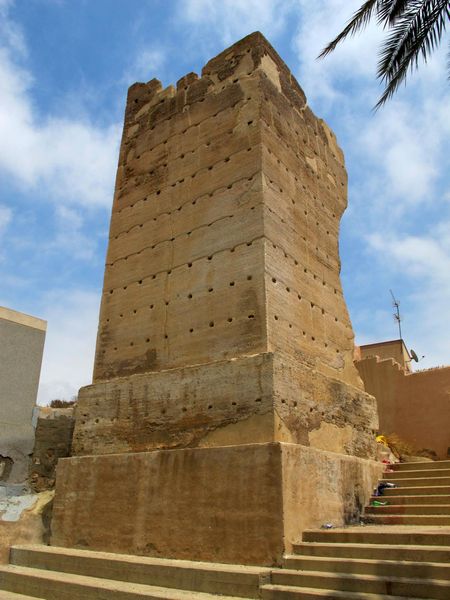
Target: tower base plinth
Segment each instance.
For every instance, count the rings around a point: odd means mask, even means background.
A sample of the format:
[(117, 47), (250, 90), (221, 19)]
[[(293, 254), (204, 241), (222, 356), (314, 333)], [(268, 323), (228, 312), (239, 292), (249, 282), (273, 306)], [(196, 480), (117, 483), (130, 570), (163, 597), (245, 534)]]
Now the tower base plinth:
[(269, 565), (279, 564), (284, 553), (289, 551), (304, 529), (330, 522), (337, 526), (356, 521), (368, 498), (368, 492), (379, 478), (382, 467), (373, 461), (319, 450), (297, 444), (271, 443), (208, 448), (169, 450), (113, 455), (79, 457), (60, 460), (58, 466), (57, 487), (52, 524), (52, 545), (152, 556), (230, 563)]

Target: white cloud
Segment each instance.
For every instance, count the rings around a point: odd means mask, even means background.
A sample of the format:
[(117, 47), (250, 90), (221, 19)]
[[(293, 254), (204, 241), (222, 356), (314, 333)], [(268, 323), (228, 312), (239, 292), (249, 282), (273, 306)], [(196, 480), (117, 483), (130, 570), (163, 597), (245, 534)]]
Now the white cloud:
[[(0, 243), (2, 240), (3, 235), (11, 223), (13, 214), (11, 209), (8, 207), (0, 204)], [(4, 262), (3, 249), (0, 245), (0, 262)]]
[(80, 387), (91, 383), (91, 375), (93, 367), (100, 298), (98, 294), (84, 290), (55, 290), (46, 297), (46, 305), (42, 311), (42, 316), (48, 321), (48, 325), (38, 397), (38, 403), (44, 405), (56, 398), (70, 400), (78, 391)]
[[(381, 36), (379, 28), (371, 23), (361, 34), (347, 39), (336, 50), (323, 60), (317, 60), (318, 53), (340, 32), (347, 21), (361, 5), (361, 0), (319, 0), (313, 3), (308, 0), (299, 0), (300, 14), (298, 30), (294, 40), (294, 47), (298, 54), (300, 65), (298, 70), (300, 84), (304, 86), (310, 101), (320, 101), (323, 107), (331, 107), (332, 103), (348, 103), (347, 93), (349, 84), (359, 80), (363, 77), (375, 79), (376, 67), (376, 50)], [(370, 96), (367, 89), (359, 92), (363, 97)], [(366, 98), (369, 105), (371, 100)], [(340, 106), (332, 108), (343, 108)]]
[(4, 44), (8, 46), (15, 52), (23, 56), (27, 53), (26, 45), (22, 33), (20, 29), (13, 21), (8, 18), (8, 12), (13, 3), (13, 0), (0, 0), (0, 39), (4, 40)]
[(419, 366), (424, 367), (450, 363), (450, 344), (447, 333), (450, 329), (450, 313), (449, 309), (450, 289), (450, 221), (443, 220), (431, 233), (420, 235), (405, 235), (391, 234), (387, 236), (373, 235), (369, 237), (369, 244), (385, 263), (387, 268), (409, 277), (411, 286), (409, 301), (410, 307), (405, 315), (409, 342), (421, 355), (425, 354), (426, 358)]
[(0, 235), (4, 232), (10, 223), (12, 219), (12, 211), (9, 207), (1, 205), (0, 206)]
[[(260, 30), (270, 38), (275, 38), (284, 29), (289, 13), (296, 4), (291, 0), (224, 0), (220, 1), (212, 0), (180, 0), (178, 8), (178, 17), (196, 27), (201, 28), (201, 37), (220, 38), (224, 46), (235, 42), (242, 37), (256, 30)], [(197, 38), (199, 42), (201, 38)]]
[(146, 82), (154, 78), (161, 79), (161, 71), (166, 61), (166, 55), (162, 48), (152, 47), (142, 47), (136, 51), (134, 60), (127, 68), (123, 78), (126, 85), (131, 85), (136, 82)]
[(96, 258), (97, 242), (95, 237), (92, 233), (88, 234), (83, 232), (84, 221), (80, 212), (71, 207), (61, 206), (56, 207), (57, 229), (56, 237), (43, 246), (46, 250), (53, 251), (70, 253), (71, 260), (87, 260), (91, 261)]
[(32, 91), (33, 79), (29, 71), (18, 63), (16, 50), (21, 47), (25, 53), (25, 46), (20, 32), (13, 22), (7, 18), (7, 3), (0, 6), (3, 21), (2, 30), (8, 33), (3, 36), (0, 48), (0, 79), (2, 83), (0, 90), (0, 169), (25, 190), (45, 190), (49, 198), (56, 199), (61, 203), (73, 203), (94, 206), (110, 206), (113, 186), (113, 176), (117, 160), (120, 127), (116, 125), (103, 128), (97, 126), (84, 117), (73, 119), (56, 118), (51, 115), (39, 118), (33, 106)]
[(393, 266), (397, 265), (404, 272), (415, 278), (419, 278), (433, 283), (433, 285), (446, 286), (446, 282), (449, 281), (450, 267), (450, 222), (445, 222), (440, 224), (438, 228), (433, 231), (433, 235), (405, 235), (401, 237), (394, 233), (389, 235), (373, 234), (368, 239), (370, 245), (378, 252), (383, 252), (390, 260)]

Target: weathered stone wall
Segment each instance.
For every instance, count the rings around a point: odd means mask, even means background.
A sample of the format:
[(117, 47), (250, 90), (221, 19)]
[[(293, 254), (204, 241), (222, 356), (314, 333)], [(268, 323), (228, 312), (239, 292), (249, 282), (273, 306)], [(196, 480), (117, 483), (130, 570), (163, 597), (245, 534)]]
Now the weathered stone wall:
[(55, 488), (56, 466), (59, 458), (70, 456), (74, 423), (73, 408), (58, 409), (49, 407), (40, 407), (37, 420), (35, 434), (35, 441), (31, 463), (29, 482), (34, 491), (39, 492)]
[(158, 81), (132, 86), (129, 93), (112, 216), (94, 376), (94, 382), (121, 376), (219, 360), (227, 357), (264, 351), (266, 347), (263, 270), (263, 227), (261, 170), (259, 73), (249, 55), (250, 76), (241, 71), (220, 82), (210, 73), (199, 79), (193, 73), (179, 80), (176, 91), (172, 86), (163, 91)]
[(52, 544), (148, 555), (225, 562), (277, 564), (305, 528), (331, 520), (338, 525), (358, 517), (382, 468), (374, 461), (377, 420), (374, 398), (365, 393), (353, 362), (353, 335), (339, 281), (338, 228), (346, 202), (346, 178), (342, 155), (329, 129), (308, 110), (303, 92), (278, 55), (260, 33), (248, 36), (207, 63), (200, 78), (191, 73), (164, 91), (157, 80), (130, 87), (116, 185), (100, 319), (93, 384), (80, 390), (76, 411), (72, 458), (58, 461)]
[(273, 443), (212, 448), (169, 450), (109, 456), (80, 457), (59, 461), (52, 527), (52, 544), (56, 545), (144, 555), (247, 564), (280, 564), (283, 554), (292, 550), (292, 543), (299, 540), (304, 529), (319, 526), (328, 520), (337, 526), (357, 521), (382, 470), (382, 464), (296, 445)]
[(74, 455), (104, 454), (120, 452), (136, 452), (162, 448), (199, 447), (280, 441), (310, 445), (323, 449), (365, 457), (373, 456), (373, 442), (378, 424), (373, 409), (373, 399), (358, 388), (330, 378), (287, 355), (278, 352), (261, 354), (225, 361), (115, 379), (83, 388), (79, 396), (73, 446)]
[(307, 108), (304, 94), (282, 61), (263, 37), (253, 34), (206, 64), (199, 80), (193, 73), (163, 91), (158, 81), (133, 86), (129, 93), (112, 216), (97, 349), (94, 382), (121, 376), (207, 362), (280, 348), (285, 352), (307, 352), (308, 357), (314, 357), (317, 368), (355, 385), (361, 385), (352, 363), (353, 336), (339, 280), (338, 227), (346, 202), (346, 177), (342, 155), (330, 130)]
[(2, 307), (0, 307), (0, 481), (11, 483), (26, 481), (28, 475), (29, 459), (34, 443), (34, 428), (32, 423), (33, 411), (36, 401), (46, 329), (46, 321)]
[(346, 177), (342, 154), (330, 130), (307, 108), (305, 96), (286, 66), (261, 34), (252, 34), (207, 63), (200, 78), (191, 73), (164, 91), (157, 80), (130, 87), (116, 185), (100, 318), (93, 386), (80, 390), (74, 437), (74, 454), (104, 453), (270, 441), (288, 441), (360, 456), (374, 456), (373, 434), (377, 427), (374, 399), (365, 394), (353, 361), (353, 334), (341, 288), (338, 243), (339, 222), (346, 205)]

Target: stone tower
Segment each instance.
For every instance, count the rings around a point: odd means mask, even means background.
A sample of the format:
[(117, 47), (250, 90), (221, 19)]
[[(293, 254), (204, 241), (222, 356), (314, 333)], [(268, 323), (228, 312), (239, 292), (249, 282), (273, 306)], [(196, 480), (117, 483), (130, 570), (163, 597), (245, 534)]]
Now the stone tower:
[[(162, 534), (158, 525), (132, 525), (128, 542), (121, 542), (122, 551), (230, 561), (273, 563), (297, 533), (288, 514), (304, 509), (303, 525), (312, 524), (305, 503), (317, 506), (322, 476), (315, 474), (316, 490), (291, 502), (305, 486), (303, 467), (333, 469), (340, 479), (340, 511), (354, 514), (376, 471), (371, 461), (377, 424), (374, 400), (365, 393), (353, 363), (353, 334), (341, 288), (338, 243), (339, 222), (346, 205), (346, 175), (342, 154), (331, 131), (307, 106), (305, 95), (282, 60), (261, 34), (253, 33), (205, 64), (200, 78), (192, 72), (164, 90), (158, 80), (132, 86), (129, 91), (111, 221), (95, 363), (93, 384), (80, 390), (73, 450), (79, 457), (61, 462), (55, 511), (55, 542), (75, 546), (79, 536), (91, 547), (111, 549), (111, 538), (121, 529), (104, 523), (109, 544), (95, 526), (70, 531), (67, 498), (71, 492), (71, 509), (80, 511), (76, 480), (89, 474), (84, 494), (90, 515), (108, 510), (107, 487), (118, 484), (114, 471), (129, 482), (132, 472), (147, 488), (134, 490), (147, 509), (135, 507), (146, 523), (151, 514), (173, 521), (172, 506), (164, 517), (161, 505), (172, 505), (182, 488), (184, 515), (176, 518), (197, 542), (179, 545), (176, 532)], [(271, 540), (259, 553), (243, 543), (234, 518), (239, 511), (248, 531), (259, 531), (254, 512), (263, 513)], [(212, 534), (210, 518), (224, 510), (221, 503), (229, 491), (236, 500)], [(98, 491), (104, 484), (105, 504), (96, 511), (89, 504), (89, 485)], [(359, 485), (358, 497), (344, 500), (349, 472)], [(216, 473), (216, 483), (197, 480), (202, 470)], [(224, 535), (232, 538), (224, 550), (216, 545)], [(274, 526), (268, 498), (281, 520)], [(206, 509), (205, 502), (212, 497), (216, 500)]]

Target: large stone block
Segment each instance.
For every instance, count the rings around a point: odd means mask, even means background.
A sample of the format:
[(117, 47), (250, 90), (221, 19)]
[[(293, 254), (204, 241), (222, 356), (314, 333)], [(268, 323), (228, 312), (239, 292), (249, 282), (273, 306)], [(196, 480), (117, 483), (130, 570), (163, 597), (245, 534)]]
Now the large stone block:
[(57, 486), (52, 525), (52, 545), (145, 555), (246, 564), (279, 565), (284, 552), (289, 551), (304, 529), (321, 525), (325, 519), (339, 525), (356, 520), (368, 499), (368, 492), (380, 474), (380, 465), (374, 462), (290, 444), (273, 443), (210, 448), (170, 450), (63, 459), (58, 462)]
[(80, 389), (77, 409), (78, 413), (73, 440), (73, 454), (80, 455), (135, 452), (165, 448), (218, 446), (279, 441), (290, 442), (367, 458), (374, 457), (374, 436), (377, 426), (373, 397), (350, 385), (324, 375), (307, 364), (300, 355), (296, 359), (278, 352), (261, 354), (222, 361), (120, 378)]

